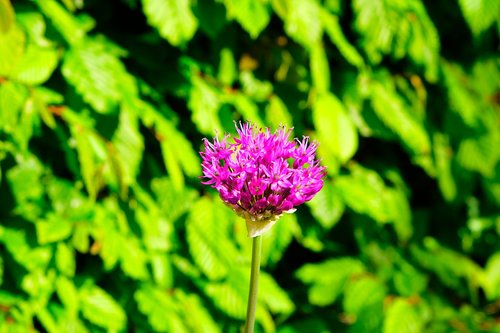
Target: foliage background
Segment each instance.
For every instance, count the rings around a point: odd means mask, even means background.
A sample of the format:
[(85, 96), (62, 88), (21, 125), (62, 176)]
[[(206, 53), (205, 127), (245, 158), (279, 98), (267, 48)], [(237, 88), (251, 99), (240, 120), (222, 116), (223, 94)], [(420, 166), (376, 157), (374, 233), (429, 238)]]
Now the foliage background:
[(239, 332), (243, 322), (247, 293), (250, 250), (243, 223), (221, 204), (215, 192), (199, 185), (201, 138), (234, 131), (233, 120), (250, 120), (262, 126), (294, 125), (294, 136), (308, 135), (320, 142), (320, 155), (329, 172), (323, 191), (294, 215), (285, 216), (264, 239), (263, 268), (258, 309), (258, 332), (500, 332), (500, 61), (499, 52), (500, 2), (495, 0), (422, 1), (418, 0), (113, 0), (0, 0), (0, 332)]

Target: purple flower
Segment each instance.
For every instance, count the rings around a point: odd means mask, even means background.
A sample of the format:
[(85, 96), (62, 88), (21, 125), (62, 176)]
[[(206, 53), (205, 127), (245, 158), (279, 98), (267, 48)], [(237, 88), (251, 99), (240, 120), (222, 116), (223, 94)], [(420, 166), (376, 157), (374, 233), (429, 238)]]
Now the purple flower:
[(232, 208), (236, 213), (247, 221), (247, 226), (250, 237), (258, 236), (270, 228), (283, 213), (292, 213), (297, 206), (312, 199), (317, 192), (321, 190), (325, 173), (325, 167), (321, 166), (315, 155), (317, 144), (309, 141), (309, 137), (304, 137), (302, 141), (289, 139), (291, 132), (282, 126), (272, 134), (269, 129), (258, 129), (249, 123), (240, 124), (235, 126), (238, 134), (231, 142), (227, 134), (220, 140), (216, 137), (213, 142), (204, 139), (204, 151), (200, 153), (202, 158), (203, 184), (209, 185), (218, 191), (223, 202)]

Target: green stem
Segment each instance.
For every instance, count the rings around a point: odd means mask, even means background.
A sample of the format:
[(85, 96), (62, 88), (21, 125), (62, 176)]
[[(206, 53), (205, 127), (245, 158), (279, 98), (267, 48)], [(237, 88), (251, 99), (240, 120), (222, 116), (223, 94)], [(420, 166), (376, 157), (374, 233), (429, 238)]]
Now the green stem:
[(261, 257), (262, 239), (260, 235), (253, 238), (252, 249), (251, 273), (250, 280), (249, 299), (248, 297), (247, 312), (245, 329), (245, 333), (253, 333), (254, 329), (256, 309), (258, 290)]

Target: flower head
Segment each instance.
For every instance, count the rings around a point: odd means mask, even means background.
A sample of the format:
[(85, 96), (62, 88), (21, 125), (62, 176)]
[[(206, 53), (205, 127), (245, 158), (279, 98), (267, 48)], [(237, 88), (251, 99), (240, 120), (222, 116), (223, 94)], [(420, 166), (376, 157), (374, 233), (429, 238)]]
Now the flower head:
[(221, 139), (216, 138), (211, 142), (204, 138), (204, 151), (200, 153), (202, 157), (203, 183), (209, 185), (217, 190), (223, 202), (232, 208), (236, 213), (247, 221), (247, 228), (250, 237), (258, 236), (270, 228), (283, 213), (292, 213), (297, 206), (312, 199), (323, 186), (323, 178), (326, 173), (324, 167), (320, 165), (315, 155), (317, 144), (309, 141), (308, 137), (298, 140), (290, 140), (290, 131), (282, 127), (272, 133), (267, 129), (258, 129), (248, 123), (240, 123), (236, 125), (237, 134), (231, 142), (227, 134)]

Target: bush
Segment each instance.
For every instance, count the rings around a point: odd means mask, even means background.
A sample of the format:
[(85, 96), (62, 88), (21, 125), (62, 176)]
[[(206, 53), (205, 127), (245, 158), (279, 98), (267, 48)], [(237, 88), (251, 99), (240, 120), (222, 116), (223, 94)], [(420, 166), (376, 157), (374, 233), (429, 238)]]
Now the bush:
[(217, 193), (199, 184), (201, 138), (234, 131), (233, 121), (248, 120), (260, 126), (294, 126), (294, 136), (308, 135), (320, 143), (320, 155), (329, 175), (319, 195), (295, 214), (284, 216), (264, 239), (263, 270), (257, 316), (259, 332), (500, 332), (500, 112), (499, 1), (482, 0), (439, 2), (413, 0), (241, 0), (85, 0), (0, 0), (0, 332), (238, 332), (245, 316), (250, 248), (243, 222), (219, 201)]

